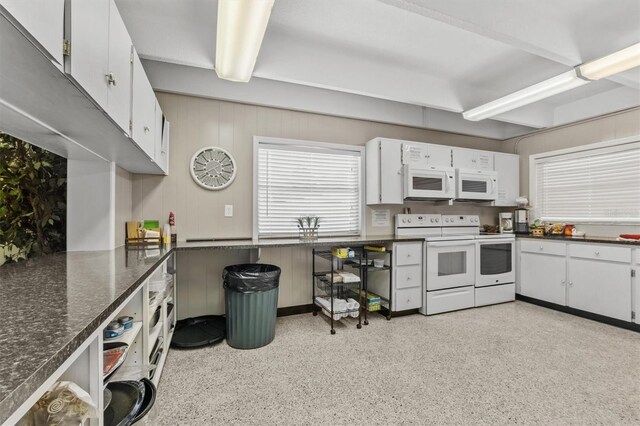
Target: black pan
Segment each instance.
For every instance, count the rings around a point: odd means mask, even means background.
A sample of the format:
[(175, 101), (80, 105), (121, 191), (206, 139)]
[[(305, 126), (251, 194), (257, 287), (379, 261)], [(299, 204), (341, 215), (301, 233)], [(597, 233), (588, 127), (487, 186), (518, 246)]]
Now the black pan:
[(104, 409), (104, 422), (105, 426), (129, 426), (140, 410), (145, 396), (145, 384), (137, 381), (117, 381), (107, 384), (107, 388), (111, 392), (112, 396), (110, 404)]
[(132, 421), (132, 425), (140, 420), (150, 411), (153, 406), (155, 402), (156, 396), (156, 386), (148, 379), (144, 378), (140, 380), (142, 382), (145, 388), (143, 401), (138, 412)]

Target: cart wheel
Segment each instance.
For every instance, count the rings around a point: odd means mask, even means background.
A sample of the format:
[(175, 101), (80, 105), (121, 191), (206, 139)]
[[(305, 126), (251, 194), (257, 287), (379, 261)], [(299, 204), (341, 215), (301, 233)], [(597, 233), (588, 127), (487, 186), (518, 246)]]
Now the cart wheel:
[(317, 311), (313, 311), (312, 315), (313, 313), (313, 316), (317, 316), (318, 312), (317, 314)]
[(362, 325), (361, 324), (357, 324), (357, 328), (360, 329), (362, 328)]
[(385, 318), (389, 321), (391, 320), (391, 315), (389, 315)]
[(333, 335), (337, 334), (336, 333), (335, 329), (331, 329), (331, 334)]
[(364, 323), (364, 325), (369, 325), (369, 321), (367, 320), (365, 320)]

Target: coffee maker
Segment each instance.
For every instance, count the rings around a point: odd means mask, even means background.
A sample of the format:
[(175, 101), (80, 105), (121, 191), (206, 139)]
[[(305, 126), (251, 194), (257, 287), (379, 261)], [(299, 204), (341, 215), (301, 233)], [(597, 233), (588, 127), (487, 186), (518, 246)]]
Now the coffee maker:
[(515, 210), (514, 233), (517, 234), (529, 234), (529, 224), (528, 209), (524, 208), (519, 208)]
[(506, 213), (503, 212), (499, 213), (499, 231), (502, 235), (504, 233), (508, 234), (513, 233), (513, 214), (511, 213)]

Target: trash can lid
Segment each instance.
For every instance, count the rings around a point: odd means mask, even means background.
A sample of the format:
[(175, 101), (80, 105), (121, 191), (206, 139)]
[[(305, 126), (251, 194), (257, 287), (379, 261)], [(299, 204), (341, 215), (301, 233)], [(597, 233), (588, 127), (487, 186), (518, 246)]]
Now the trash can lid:
[(267, 264), (239, 264), (225, 267), (223, 271), (223, 285), (225, 289), (229, 289), (235, 292), (246, 293), (252, 293), (269, 291), (278, 287), (281, 270), (278, 266)]

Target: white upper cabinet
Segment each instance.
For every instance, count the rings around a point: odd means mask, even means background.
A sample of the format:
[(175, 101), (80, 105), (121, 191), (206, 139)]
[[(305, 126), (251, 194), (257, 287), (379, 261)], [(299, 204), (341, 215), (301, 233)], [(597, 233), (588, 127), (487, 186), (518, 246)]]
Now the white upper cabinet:
[(51, 59), (62, 69), (63, 65), (64, 13), (64, 0), (0, 0), (0, 4), (26, 31), (41, 47), (46, 55)]
[(70, 19), (67, 29), (67, 38), (70, 42), (70, 55), (65, 64), (65, 70), (103, 110), (108, 111), (108, 100), (109, 48), (109, 30), (110, 0), (70, 0), (68, 4), (69, 8), (68, 15)]
[(402, 183), (402, 163), (401, 159), (402, 149), (402, 141), (382, 138), (376, 138), (366, 143), (366, 202), (368, 205), (385, 204), (403, 204)]
[(443, 167), (447, 168), (451, 167), (451, 147), (447, 146), (426, 143), (410, 142), (404, 142), (402, 145), (402, 164), (410, 165), (417, 168)]
[(133, 60), (132, 95), (131, 120), (132, 126), (130, 135), (132, 139), (149, 157), (155, 161), (156, 155), (156, 142), (155, 138), (156, 116), (156, 97), (145, 73), (138, 55), (134, 51)]
[(165, 119), (159, 103), (156, 100), (155, 109), (155, 127), (154, 131), (155, 145), (155, 162), (165, 174), (168, 174), (168, 123)]
[(132, 50), (132, 42), (124, 23), (113, 0), (110, 1), (109, 25), (109, 40), (108, 71), (106, 78), (108, 92), (107, 97), (107, 113), (127, 135), (130, 131), (129, 126), (131, 102)]
[(519, 196), (519, 156), (515, 154), (494, 153), (494, 169), (498, 174), (498, 191), (497, 198), (495, 202), (495, 206), (517, 206), (516, 200)]
[(453, 166), (455, 168), (477, 170), (487, 170), (491, 171), (494, 170), (494, 154), (493, 152), (461, 148), (454, 147), (452, 150)]

